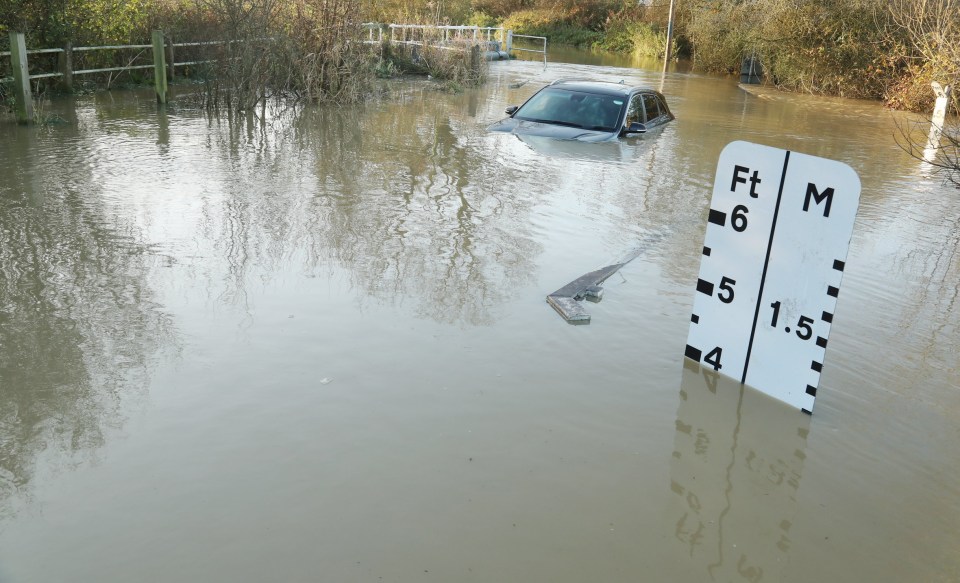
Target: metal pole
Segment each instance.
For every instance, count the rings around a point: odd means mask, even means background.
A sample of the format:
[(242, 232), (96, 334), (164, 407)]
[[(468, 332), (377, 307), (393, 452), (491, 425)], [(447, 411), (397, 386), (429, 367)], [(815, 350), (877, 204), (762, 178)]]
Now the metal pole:
[(13, 71), (15, 108), (17, 121), (22, 124), (28, 124), (34, 122), (34, 107), (31, 92), (24, 33), (10, 32), (11, 63)]
[(666, 70), (666, 64), (671, 60), (672, 54), (672, 43), (674, 22), (675, 6), (675, 1), (671, 0), (669, 7), (667, 33), (665, 55), (665, 63), (664, 70)]

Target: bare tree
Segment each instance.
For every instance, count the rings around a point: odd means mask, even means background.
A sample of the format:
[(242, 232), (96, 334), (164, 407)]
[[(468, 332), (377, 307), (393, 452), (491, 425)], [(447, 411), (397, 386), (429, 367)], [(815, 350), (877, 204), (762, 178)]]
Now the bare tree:
[(960, 0), (893, 0), (889, 5), (893, 22), (898, 26), (908, 46), (907, 59), (911, 64), (917, 84), (929, 96), (935, 94), (928, 89), (932, 83), (937, 95), (942, 96), (941, 84), (953, 86), (952, 98), (948, 99), (944, 118), (937, 115), (930, 121), (934, 126), (926, 138), (919, 124), (899, 128), (898, 144), (916, 158), (922, 159), (942, 172), (948, 181), (960, 188), (960, 91), (957, 86), (960, 81)]

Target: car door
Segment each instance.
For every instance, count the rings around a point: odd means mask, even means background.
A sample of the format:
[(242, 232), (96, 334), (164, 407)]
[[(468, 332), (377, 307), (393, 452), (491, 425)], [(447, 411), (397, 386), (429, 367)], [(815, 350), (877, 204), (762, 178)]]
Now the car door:
[(644, 122), (648, 130), (663, 124), (667, 121), (666, 116), (666, 112), (661, 109), (659, 100), (655, 94), (642, 94), (645, 122)]
[(642, 94), (636, 93), (630, 97), (630, 99), (626, 116), (624, 123), (624, 128), (629, 128), (632, 123), (645, 123), (645, 116), (643, 98)]

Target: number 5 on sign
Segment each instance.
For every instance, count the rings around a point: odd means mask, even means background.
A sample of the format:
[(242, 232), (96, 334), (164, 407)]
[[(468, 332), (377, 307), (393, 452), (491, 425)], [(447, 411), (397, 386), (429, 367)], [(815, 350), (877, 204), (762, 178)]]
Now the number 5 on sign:
[(860, 182), (856, 173), (844, 163), (745, 142), (733, 142), (724, 149), (718, 162), (685, 356), (809, 413), (813, 408), (859, 200)]

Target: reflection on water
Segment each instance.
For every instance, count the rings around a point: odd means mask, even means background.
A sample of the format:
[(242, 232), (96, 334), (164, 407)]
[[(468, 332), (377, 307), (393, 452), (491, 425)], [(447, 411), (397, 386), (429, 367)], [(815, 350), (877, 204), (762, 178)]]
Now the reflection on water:
[(675, 521), (674, 540), (681, 544), (695, 571), (700, 569), (705, 581), (779, 581), (788, 559), (791, 544), (790, 531), (797, 508), (797, 493), (802, 476), (810, 417), (749, 388), (689, 361), (685, 361), (677, 417), (670, 487), (674, 496), (670, 509)]
[[(576, 76), (659, 86), (660, 70), (627, 63), (573, 64), (497, 63), (486, 86), (455, 95), (437, 92), (426, 82), (399, 82), (393, 96), (354, 106), (217, 117), (175, 104), (159, 110), (150, 91), (92, 94), (47, 104), (67, 125), (35, 128), (0, 127), (0, 580), (130, 581), (148, 571), (183, 580), (314, 580), (404, 580), (497, 581), (669, 580), (858, 581), (949, 580), (960, 577), (958, 424), (960, 231), (956, 192), (931, 179), (891, 141), (894, 115), (873, 104), (747, 93), (730, 81), (671, 70), (662, 85), (677, 120), (654, 134), (606, 144), (525, 141), (483, 129), (550, 80)], [(684, 370), (678, 409), (676, 390), (717, 156), (735, 138), (840, 160), (858, 169), (864, 192), (813, 419), (701, 371)], [(544, 300), (546, 294), (634, 248), (653, 234), (663, 234), (604, 286), (617, 289), (590, 308), (594, 326), (566, 327)]]
[(74, 168), (68, 176), (57, 175), (55, 167), (70, 158), (78, 137), (73, 135), (59, 152), (43, 151), (36, 132), (16, 131), (14, 141), (0, 140), (0, 156), (6, 167), (0, 187), (0, 519), (11, 510), (7, 503), (14, 493), (25, 493), (38, 455), (47, 450), (61, 450), (69, 455), (84, 454), (103, 446), (106, 432), (123, 422), (125, 405), (143, 391), (149, 379), (150, 361), (159, 346), (171, 339), (171, 323), (155, 301), (146, 276), (156, 261), (148, 248), (137, 242), (136, 230), (88, 195), (86, 184), (101, 167)]
[[(485, 131), (476, 121), (476, 95), (462, 110), (435, 106), (423, 101), (387, 103), (373, 111), (322, 109), (298, 121), (296, 148), (324, 154), (310, 164), (318, 184), (305, 210), (310, 221), (306, 232), (313, 255), (334, 254), (333, 260), (350, 270), (355, 284), (376, 300), (391, 303), (401, 297), (418, 298), (417, 313), (443, 322), (492, 323), (497, 304), (530, 278), (538, 245), (533, 241), (528, 218), (532, 201), (528, 193), (490, 190), (489, 180), (510, 184), (515, 179), (502, 169), (498, 160), (484, 152)], [(332, 157), (324, 153), (336, 151), (340, 154)]]

